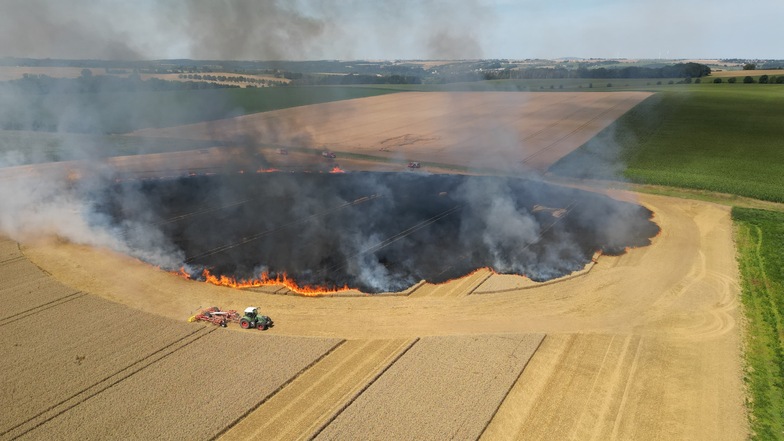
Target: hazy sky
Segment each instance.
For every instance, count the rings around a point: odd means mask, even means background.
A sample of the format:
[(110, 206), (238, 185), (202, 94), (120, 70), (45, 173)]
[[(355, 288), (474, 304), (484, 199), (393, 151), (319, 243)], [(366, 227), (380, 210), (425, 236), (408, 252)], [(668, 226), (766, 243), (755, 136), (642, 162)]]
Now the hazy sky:
[(37, 0), (0, 0), (0, 56), (67, 58), (115, 58), (155, 59), (166, 58), (224, 59), (414, 59), (606, 57), (621, 58), (784, 58), (778, 30), (784, 15), (784, 0), (758, 0), (746, 3), (735, 0), (519, 0), (382, 0)]

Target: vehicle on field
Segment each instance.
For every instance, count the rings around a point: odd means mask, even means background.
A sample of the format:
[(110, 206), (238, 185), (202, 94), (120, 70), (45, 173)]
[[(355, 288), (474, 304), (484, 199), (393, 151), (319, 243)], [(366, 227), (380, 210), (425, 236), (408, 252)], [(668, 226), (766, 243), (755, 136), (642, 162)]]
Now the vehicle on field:
[(267, 316), (259, 314), (257, 307), (249, 307), (244, 310), (244, 315), (239, 321), (240, 326), (244, 329), (256, 328), (260, 330), (265, 330), (272, 326), (273, 324), (272, 320)]
[(323, 152), (322, 153), (322, 157), (330, 159), (332, 159), (336, 158), (336, 154), (333, 152), (329, 151), (325, 151)]
[(413, 169), (417, 169), (421, 167), (421, 164), (418, 162), (409, 162), (408, 167), (409, 168)]
[(248, 329), (255, 328), (261, 330), (265, 330), (274, 325), (270, 317), (258, 313), (258, 307), (249, 307), (244, 310), (244, 315), (241, 316), (236, 310), (228, 310), (224, 311), (215, 306), (200, 310), (197, 314), (189, 318), (188, 322), (205, 321), (223, 327), (227, 327), (229, 323), (238, 323), (244, 329)]

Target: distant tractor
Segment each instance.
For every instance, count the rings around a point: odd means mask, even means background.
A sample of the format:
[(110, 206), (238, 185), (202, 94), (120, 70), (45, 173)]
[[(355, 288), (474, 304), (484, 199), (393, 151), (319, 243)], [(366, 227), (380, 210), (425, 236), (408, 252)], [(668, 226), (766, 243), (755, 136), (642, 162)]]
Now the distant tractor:
[(283, 155), (288, 155), (289, 152), (288, 151), (286, 148), (279, 148), (278, 150), (278, 154)]
[(244, 314), (239, 322), (240, 326), (244, 329), (256, 328), (260, 330), (266, 330), (273, 324), (272, 320), (267, 316), (258, 314), (258, 307), (249, 307), (244, 310)]
[(409, 162), (408, 167), (409, 168), (413, 169), (417, 169), (421, 167), (421, 164), (418, 162)]
[(329, 159), (333, 159), (336, 158), (336, 154), (333, 152), (329, 151), (325, 151), (323, 152), (322, 153), (322, 157)]

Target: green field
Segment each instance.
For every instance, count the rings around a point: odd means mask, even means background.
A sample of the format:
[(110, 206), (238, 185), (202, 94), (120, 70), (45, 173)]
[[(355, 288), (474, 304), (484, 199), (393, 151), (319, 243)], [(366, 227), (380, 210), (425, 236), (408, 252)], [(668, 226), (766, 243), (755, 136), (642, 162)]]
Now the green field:
[(0, 111), (0, 120), (3, 129), (106, 134), (120, 134), (147, 127), (164, 127), (199, 122), (297, 106), (386, 94), (395, 90), (358, 86), (286, 87), (249, 89), (245, 88), (143, 92), (68, 93), (30, 94), (22, 96), (0, 97), (13, 105), (4, 106)]
[(742, 300), (747, 321), (745, 344), (747, 367), (744, 378), (750, 394), (748, 405), (750, 412), (750, 423), (756, 439), (765, 440), (784, 439), (784, 213), (750, 209), (733, 208), (733, 217), (736, 223), (736, 238), (739, 266), (742, 278)]
[(779, 202), (784, 202), (784, 87), (776, 85), (712, 84), (678, 85), (678, 89), (658, 93), (637, 106), (572, 154), (562, 159), (550, 169), (556, 174), (573, 177), (628, 180), (634, 182), (714, 191)]

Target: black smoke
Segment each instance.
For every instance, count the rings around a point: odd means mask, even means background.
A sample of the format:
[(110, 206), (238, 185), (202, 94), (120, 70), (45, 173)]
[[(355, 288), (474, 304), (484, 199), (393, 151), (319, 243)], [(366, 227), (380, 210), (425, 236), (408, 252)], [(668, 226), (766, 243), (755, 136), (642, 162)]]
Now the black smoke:
[(137, 231), (148, 229), (162, 232), (161, 243), (170, 243), (180, 251), (187, 269), (197, 276), (205, 267), (215, 274), (242, 278), (257, 277), (263, 270), (273, 275), (286, 273), (299, 283), (333, 288), (345, 285), (370, 293), (402, 290), (421, 280), (438, 283), (467, 274), (480, 267), (490, 267), (499, 272), (525, 275), (540, 282), (581, 269), (598, 249), (606, 253), (621, 253), (625, 247), (647, 245), (659, 231), (649, 210), (634, 204), (617, 201), (602, 195), (526, 179), (453, 175), (426, 175), (415, 173), (359, 173), (341, 174), (303, 173), (269, 173), (190, 177), (172, 180), (130, 181), (114, 185), (101, 193), (96, 211), (105, 213), (126, 237), (142, 236)]

